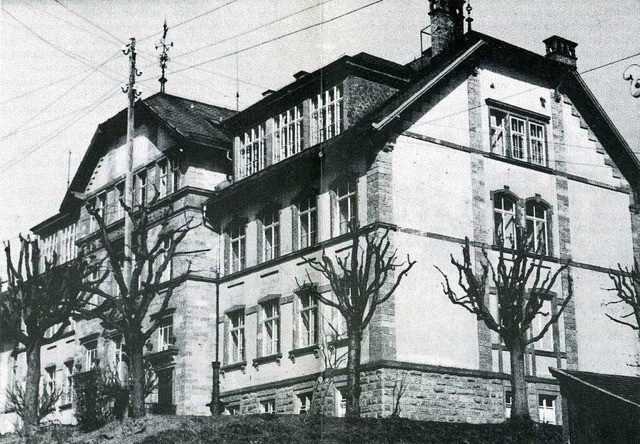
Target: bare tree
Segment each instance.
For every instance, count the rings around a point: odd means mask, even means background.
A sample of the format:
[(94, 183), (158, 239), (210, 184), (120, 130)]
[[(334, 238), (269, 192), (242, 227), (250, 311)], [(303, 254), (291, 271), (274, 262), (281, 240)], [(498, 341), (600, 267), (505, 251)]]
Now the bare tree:
[[(389, 239), (389, 229), (371, 232), (362, 230), (355, 224), (351, 224), (351, 249), (344, 259), (336, 255), (334, 259), (329, 258), (323, 250), (321, 261), (314, 258), (303, 258), (304, 263), (318, 272), (328, 280), (335, 299), (326, 296), (319, 292), (317, 286), (313, 284), (310, 276), (307, 271), (308, 282), (302, 284), (298, 283), (299, 291), (306, 291), (323, 304), (336, 308), (345, 319), (348, 339), (346, 409), (346, 418), (356, 418), (360, 416), (360, 387), (361, 344), (363, 333), (377, 309), (391, 297), (415, 263), (407, 255), (407, 263), (397, 262), (397, 250), (391, 250), (391, 243)], [(364, 237), (364, 246), (360, 241)], [(402, 270), (396, 274), (397, 268)]]
[(5, 338), (23, 346), (26, 354), (27, 372), (24, 391), (21, 395), (24, 427), (30, 433), (29, 429), (37, 426), (40, 418), (39, 387), (41, 372), (41, 346), (60, 340), (69, 325), (71, 316), (82, 304), (77, 283), (83, 274), (84, 265), (81, 253), (77, 259), (59, 266), (57, 253), (49, 260), (41, 257), (37, 241), (20, 236), (21, 247), (17, 266), (14, 265), (9, 242), (5, 243), (8, 290), (0, 295), (0, 330)]
[[(562, 265), (553, 273), (549, 270), (543, 271), (543, 256), (532, 253), (530, 238), (520, 230), (512, 250), (500, 245), (497, 267), (492, 265), (486, 250), (482, 250), (483, 256), (479, 261), (481, 270), (477, 274), (475, 265), (471, 258), (469, 239), (465, 239), (462, 263), (451, 256), (451, 262), (458, 270), (458, 285), (462, 291), (459, 295), (451, 287), (448, 277), (440, 268), (436, 267), (445, 280), (442, 284), (444, 292), (452, 303), (463, 307), (486, 324), (488, 328), (499, 334), (510, 354), (511, 383), (513, 398), (511, 417), (513, 422), (527, 422), (531, 420), (527, 400), (527, 385), (525, 377), (525, 355), (527, 347), (543, 338), (551, 326), (557, 322), (572, 297), (572, 278), (568, 276), (568, 292), (561, 304), (549, 312), (545, 312), (543, 307), (546, 301), (552, 301), (556, 306), (556, 300), (551, 290), (557, 279), (569, 266), (568, 262)], [(498, 312), (496, 318), (492, 315), (489, 304), (487, 282), (489, 277), (497, 295)], [(533, 322), (539, 315), (548, 319), (537, 335), (531, 332)]]
[(640, 265), (637, 259), (634, 259), (634, 265), (630, 270), (628, 267), (624, 268), (618, 263), (618, 270), (610, 270), (609, 275), (614, 285), (611, 291), (615, 292), (615, 300), (604, 304), (607, 306), (621, 304), (630, 311), (617, 317), (606, 314), (611, 320), (618, 323), (629, 327), (637, 332), (640, 339)]
[[(128, 207), (121, 201), (126, 214), (132, 221), (132, 245), (124, 251), (118, 249), (111, 238), (106, 224), (101, 212), (87, 205), (87, 211), (97, 222), (99, 229), (99, 236), (105, 256), (104, 260), (108, 266), (95, 277), (87, 277), (81, 285), (85, 300), (89, 301), (95, 296), (98, 302), (88, 304), (79, 312), (86, 318), (96, 318), (101, 320), (105, 326), (122, 334), (129, 354), (129, 382), (131, 415), (136, 418), (146, 415), (145, 402), (145, 379), (146, 372), (144, 356), (144, 344), (158, 328), (162, 317), (149, 318), (149, 308), (154, 300), (160, 300), (159, 314), (166, 310), (175, 290), (191, 272), (191, 260), (186, 260), (188, 266), (184, 274), (167, 279), (165, 273), (175, 257), (192, 255), (208, 250), (178, 251), (179, 246), (189, 232), (196, 227), (191, 220), (172, 226), (168, 217), (162, 217), (160, 223), (151, 222), (150, 216), (158, 195), (157, 191), (149, 203), (132, 208)], [(125, 261), (131, 262), (131, 272), (128, 280), (123, 271), (123, 265)], [(112, 275), (115, 285), (115, 289), (110, 290), (109, 286), (104, 284), (108, 275)], [(94, 271), (102, 268), (99, 260), (94, 263)]]

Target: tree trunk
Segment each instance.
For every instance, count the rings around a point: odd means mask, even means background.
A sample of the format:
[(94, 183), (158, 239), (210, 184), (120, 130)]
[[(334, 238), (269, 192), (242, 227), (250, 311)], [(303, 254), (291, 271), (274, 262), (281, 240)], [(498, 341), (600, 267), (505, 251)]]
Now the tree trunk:
[(515, 423), (526, 423), (531, 421), (528, 404), (528, 395), (527, 384), (525, 376), (525, 357), (526, 345), (524, 341), (516, 339), (510, 349), (510, 358), (511, 378), (512, 394), (511, 421)]
[(346, 398), (346, 418), (360, 418), (360, 396), (361, 392), (360, 379), (361, 347), (362, 335), (359, 326), (356, 328), (349, 328), (348, 331), (349, 338), (348, 339), (347, 381)]
[(145, 372), (143, 352), (144, 348), (144, 340), (137, 338), (133, 338), (128, 342), (129, 346), (130, 372), (129, 377), (131, 412), (132, 418), (137, 418), (146, 416), (144, 387), (145, 385)]
[(39, 407), (39, 389), (41, 373), (41, 353), (40, 344), (35, 345), (27, 348), (26, 352), (27, 366), (27, 371), (24, 395), (24, 414), (22, 419), (24, 423), (24, 428), (28, 435), (33, 427), (37, 427), (39, 423), (38, 411)]

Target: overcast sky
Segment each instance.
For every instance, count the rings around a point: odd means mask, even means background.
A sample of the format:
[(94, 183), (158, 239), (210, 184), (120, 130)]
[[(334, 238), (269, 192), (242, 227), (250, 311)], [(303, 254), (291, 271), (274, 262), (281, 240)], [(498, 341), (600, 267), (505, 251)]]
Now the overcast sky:
[[(365, 52), (404, 64), (420, 54), (419, 31), (429, 23), (428, 0), (384, 0), (368, 6), (376, 0), (295, 0), (141, 1), (3, 0), (0, 22), (0, 240), (10, 239), (56, 213), (66, 188), (69, 152), (72, 177), (98, 124), (126, 107), (126, 95), (120, 92), (120, 85), (127, 80), (127, 59), (119, 50), (129, 37), (137, 37), (143, 98), (158, 92), (158, 69), (155, 48), (165, 17), (169, 26), (169, 40), (173, 42), (166, 92), (235, 109), (236, 76), (238, 80), (241, 109), (258, 100), (265, 89), (277, 89), (293, 80), (292, 74), (301, 70), (312, 71), (345, 54)], [(578, 68), (581, 72), (640, 52), (640, 0), (577, 1), (513, 0), (472, 0), (474, 29), (543, 55), (543, 39), (556, 34), (577, 42)], [(632, 98), (622, 74), (628, 65), (640, 62), (639, 56), (584, 74), (584, 79), (634, 150), (640, 152), (640, 100)], [(347, 15), (320, 26), (277, 39), (286, 34), (343, 14)]]

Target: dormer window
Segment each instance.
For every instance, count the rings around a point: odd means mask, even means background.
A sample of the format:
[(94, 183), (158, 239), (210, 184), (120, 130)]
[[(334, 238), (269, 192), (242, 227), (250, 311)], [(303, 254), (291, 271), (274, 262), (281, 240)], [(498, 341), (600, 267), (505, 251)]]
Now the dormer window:
[(338, 84), (312, 98), (310, 106), (311, 112), (311, 146), (325, 141), (341, 133), (342, 127), (342, 121), (343, 91), (342, 84)]
[(244, 134), (243, 145), (240, 151), (240, 176), (245, 177), (255, 173), (265, 168), (266, 164), (266, 124), (262, 123)]
[(503, 156), (543, 166), (548, 166), (547, 147), (547, 136), (546, 131), (549, 120), (547, 116), (488, 99), (486, 100), (489, 105), (490, 147), (491, 152)]
[(279, 115), (274, 118), (273, 149), (273, 163), (277, 162), (293, 155), (301, 151), (303, 147), (302, 143), (303, 139), (303, 109), (302, 105), (298, 105)]

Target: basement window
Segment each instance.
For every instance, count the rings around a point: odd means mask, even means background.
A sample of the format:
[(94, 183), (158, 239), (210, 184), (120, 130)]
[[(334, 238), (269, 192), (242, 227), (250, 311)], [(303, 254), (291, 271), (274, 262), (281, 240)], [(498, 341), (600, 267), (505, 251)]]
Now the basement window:
[(550, 119), (546, 116), (488, 99), (489, 109), (490, 149), (492, 153), (538, 165), (547, 166), (548, 161), (547, 125)]
[(540, 394), (538, 406), (539, 406), (539, 422), (541, 423), (556, 424), (556, 396), (544, 394)]

